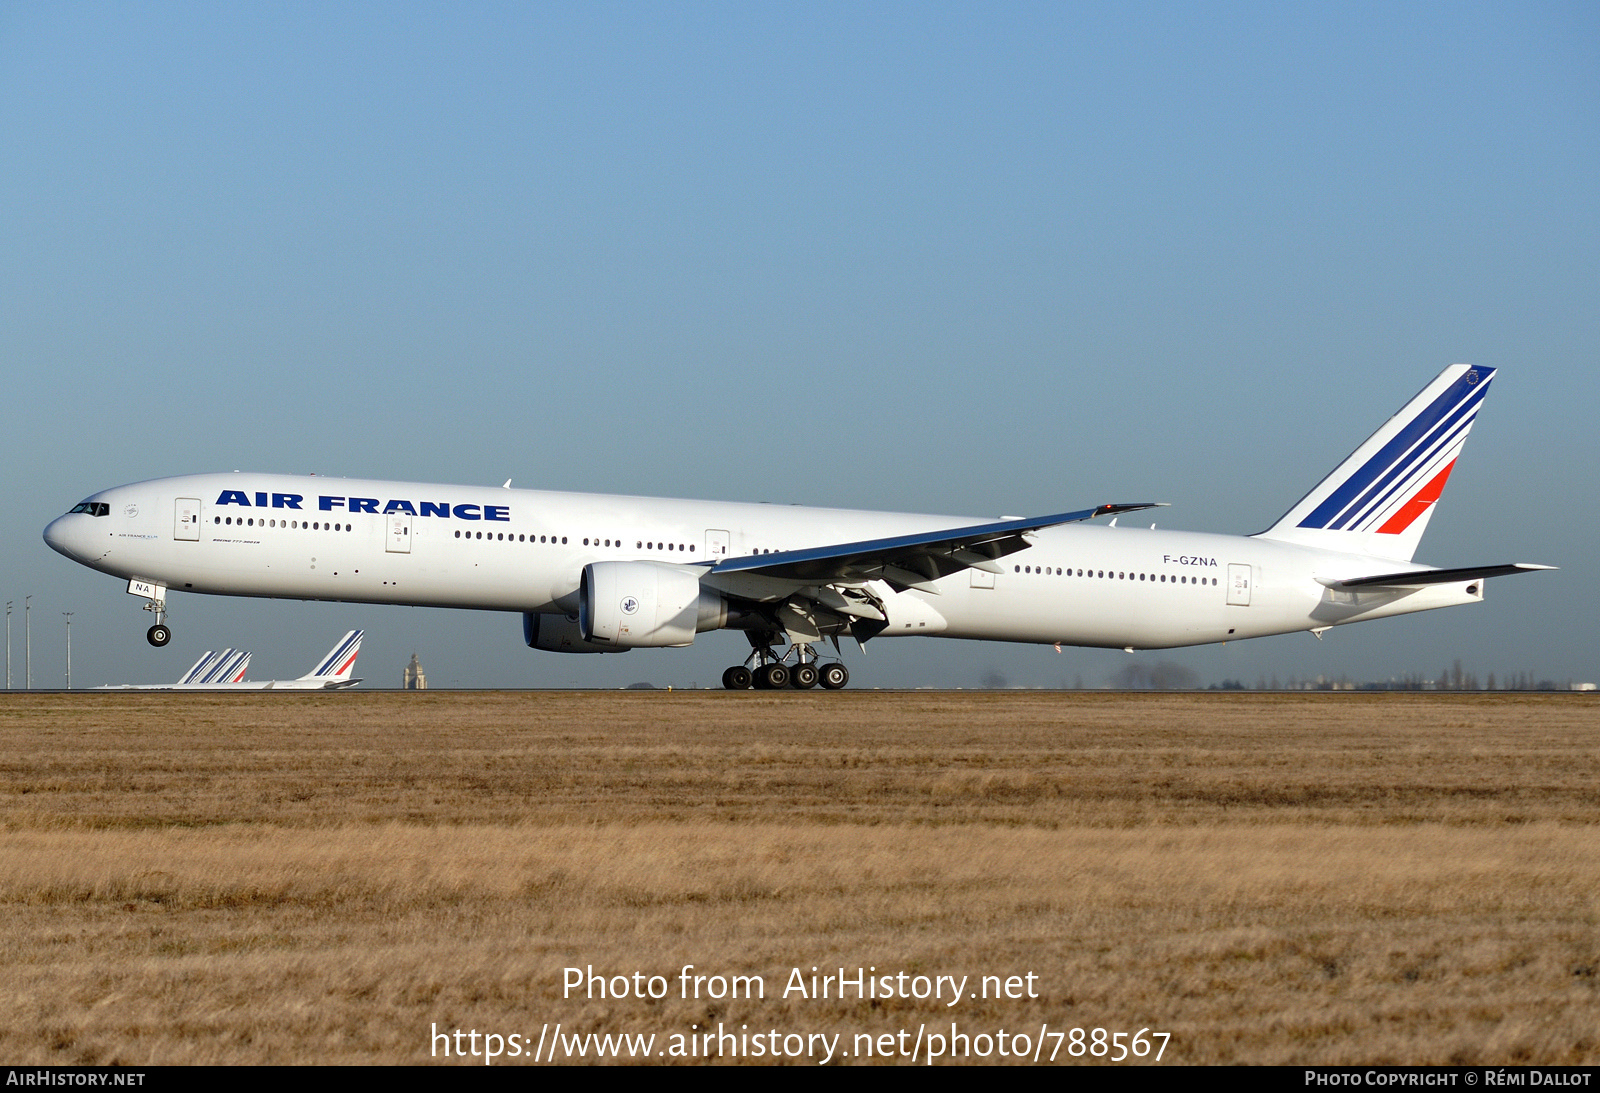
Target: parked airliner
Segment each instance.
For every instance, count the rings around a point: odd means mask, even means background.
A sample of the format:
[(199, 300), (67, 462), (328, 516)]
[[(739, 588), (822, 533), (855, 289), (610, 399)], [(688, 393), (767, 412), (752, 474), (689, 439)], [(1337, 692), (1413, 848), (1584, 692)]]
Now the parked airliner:
[(218, 652), (206, 651), (176, 684), (159, 684), (105, 685), (102, 689), (177, 690), (231, 691), (238, 690), (329, 690), (353, 687), (363, 681), (350, 675), (358, 655), (364, 630), (354, 630), (346, 633), (309, 673), (296, 679), (252, 681), (245, 679), (252, 653), (229, 648)]
[(1440, 374), (1269, 529), (1247, 537), (1117, 526), (1117, 517), (1157, 503), (1113, 504), (1026, 519), (976, 520), (958, 517), (599, 495), (234, 472), (159, 479), (96, 492), (45, 528), (45, 542), (66, 557), (124, 580), (155, 616), (149, 643), (166, 645), (168, 592), (520, 611), (528, 646), (557, 652), (598, 653), (690, 645), (698, 633), (725, 628), (744, 631), (753, 651), (723, 674), (727, 688), (845, 687), (849, 671), (816, 653), (824, 641), (912, 635), (1136, 649), (1177, 647), (1302, 631), (1481, 601), (1486, 578), (1552, 567), (1520, 563), (1437, 569), (1411, 561), (1496, 370), (1455, 364)]

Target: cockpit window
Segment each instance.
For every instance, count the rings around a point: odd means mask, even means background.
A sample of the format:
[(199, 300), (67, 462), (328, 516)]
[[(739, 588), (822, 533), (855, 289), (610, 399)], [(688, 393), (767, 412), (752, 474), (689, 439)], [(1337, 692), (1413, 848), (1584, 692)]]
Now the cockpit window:
[(91, 515), (96, 517), (109, 516), (109, 503), (85, 501), (70, 509), (68, 513), (82, 513)]

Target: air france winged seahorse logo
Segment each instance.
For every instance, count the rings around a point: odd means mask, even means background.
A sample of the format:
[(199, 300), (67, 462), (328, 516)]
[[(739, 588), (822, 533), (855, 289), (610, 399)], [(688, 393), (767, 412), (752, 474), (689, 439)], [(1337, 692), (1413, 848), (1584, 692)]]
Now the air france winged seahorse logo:
[(626, 615), (632, 615), (636, 613), (639, 607), (639, 602), (636, 597), (626, 596), (620, 602), (620, 609)]

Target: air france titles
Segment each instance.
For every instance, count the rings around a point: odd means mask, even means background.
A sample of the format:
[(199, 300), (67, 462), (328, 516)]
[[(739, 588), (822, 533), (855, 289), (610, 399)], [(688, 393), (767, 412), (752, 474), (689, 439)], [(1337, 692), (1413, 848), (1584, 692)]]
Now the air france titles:
[[(352, 514), (361, 513), (380, 515), (402, 514), (419, 517), (434, 517), (507, 522), (511, 520), (509, 506), (504, 506), (395, 499), (380, 502), (378, 498), (320, 495), (317, 499), (317, 510), (325, 512), (342, 510)], [(304, 494), (255, 492), (253, 501), (247, 491), (223, 490), (218, 498), (216, 505), (236, 505), (246, 507), (303, 510)]]

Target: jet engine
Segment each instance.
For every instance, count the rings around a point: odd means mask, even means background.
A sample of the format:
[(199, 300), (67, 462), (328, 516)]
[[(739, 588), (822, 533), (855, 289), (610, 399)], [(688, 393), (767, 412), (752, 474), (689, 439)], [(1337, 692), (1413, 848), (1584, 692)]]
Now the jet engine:
[(626, 652), (626, 648), (597, 645), (584, 640), (579, 630), (577, 615), (525, 612), (523, 616), (524, 637), (527, 645), (531, 648), (547, 651), (567, 653), (607, 653)]
[(702, 568), (642, 560), (591, 563), (584, 568), (580, 581), (578, 630), (583, 640), (614, 649), (692, 645), (696, 633), (723, 627), (729, 620), (728, 605), (721, 595), (700, 586)]

